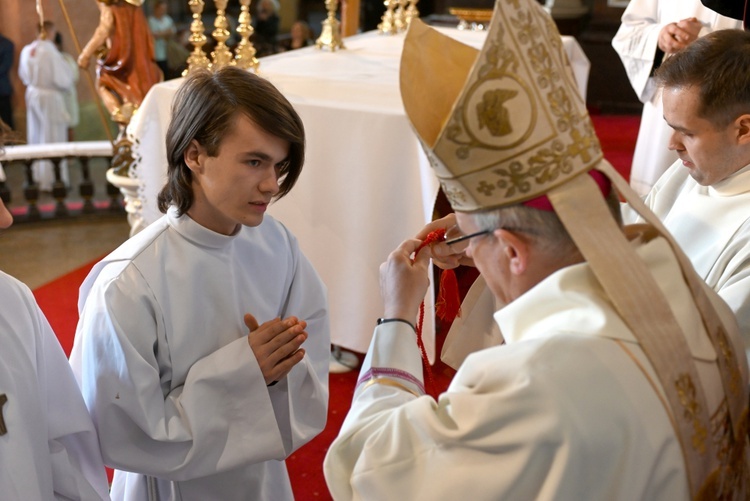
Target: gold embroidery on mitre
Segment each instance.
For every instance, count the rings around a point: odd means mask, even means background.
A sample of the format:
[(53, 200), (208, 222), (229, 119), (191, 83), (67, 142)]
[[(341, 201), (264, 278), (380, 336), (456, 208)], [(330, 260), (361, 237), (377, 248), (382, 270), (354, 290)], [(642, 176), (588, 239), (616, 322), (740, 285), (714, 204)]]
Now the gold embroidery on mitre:
[[(442, 190), (452, 207), (467, 204), (466, 194), (460, 185), (451, 180), (447, 180), (439, 178), (439, 182)], [(431, 167), (436, 173), (445, 168), (435, 154), (422, 143), (422, 146)]]
[(493, 136), (504, 136), (513, 132), (513, 128), (511, 123), (508, 109), (504, 106), (504, 102), (518, 95), (518, 90), (508, 89), (495, 89), (485, 91), (481, 102), (476, 105), (476, 112), (480, 130), (487, 128)]
[[(443, 168), (440, 172), (452, 172), (455, 181), (450, 184), (455, 195), (449, 198), (454, 209), (468, 211), (517, 203), (539, 195), (576, 174), (592, 167), (602, 158), (601, 148), (582, 101), (570, 95), (577, 90), (564, 66), (566, 60), (561, 41), (549, 16), (521, 7), (518, 1), (498, 5), (495, 12), (496, 20), (465, 89), (460, 98), (435, 148)], [(556, 35), (547, 37), (546, 30)]]
[(692, 447), (702, 454), (705, 453), (706, 447), (705, 441), (708, 435), (708, 431), (701, 421), (699, 417), (701, 410), (696, 397), (696, 389), (691, 377), (685, 372), (675, 381), (675, 385), (680, 402), (683, 407), (684, 411), (683, 417), (687, 420), (692, 422), (694, 433), (692, 436)]
[(463, 205), (466, 201), (466, 194), (464, 190), (459, 186), (449, 185), (441, 183), (441, 188), (452, 207), (454, 206)]
[[(468, 159), (472, 149), (479, 148), (490, 150), (508, 150), (521, 144), (529, 138), (536, 122), (537, 105), (533, 99), (532, 91), (518, 74), (519, 63), (516, 53), (504, 43), (505, 27), (499, 26), (495, 38), (487, 41), (483, 52), (484, 61), (478, 69), (478, 78), (469, 88), (457, 109), (461, 113), (454, 113), (449, 124), (445, 130), (445, 139), (459, 146), (454, 150), (456, 158), (464, 160)], [(522, 120), (517, 116), (512, 117), (515, 123), (511, 125), (511, 114), (506, 102), (522, 100), (522, 106), (530, 111), (530, 115)], [(487, 124), (501, 124), (506, 121), (504, 134), (498, 134), (496, 127), (487, 127)], [(494, 95), (496, 103), (489, 102)], [(503, 101), (497, 102), (500, 95)]]

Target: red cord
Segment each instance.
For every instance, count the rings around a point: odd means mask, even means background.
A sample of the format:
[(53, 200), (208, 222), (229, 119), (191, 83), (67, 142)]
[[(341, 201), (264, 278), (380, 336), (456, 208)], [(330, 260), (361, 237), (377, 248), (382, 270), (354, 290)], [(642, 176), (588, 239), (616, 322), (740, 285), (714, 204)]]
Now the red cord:
[[(456, 278), (453, 270), (444, 270), (441, 274), (440, 287), (436, 304), (436, 314), (443, 320), (453, 320), (456, 316), (460, 316), (460, 300)], [(424, 301), (420, 304), (418, 321), (416, 327), (417, 343), (421, 353), (424, 372), (426, 377), (426, 392), (437, 399), (435, 379), (427, 356), (422, 336), (425, 306)], [(438, 229), (428, 234), (414, 254), (415, 258), (424, 247), (444, 240), (445, 229)]]

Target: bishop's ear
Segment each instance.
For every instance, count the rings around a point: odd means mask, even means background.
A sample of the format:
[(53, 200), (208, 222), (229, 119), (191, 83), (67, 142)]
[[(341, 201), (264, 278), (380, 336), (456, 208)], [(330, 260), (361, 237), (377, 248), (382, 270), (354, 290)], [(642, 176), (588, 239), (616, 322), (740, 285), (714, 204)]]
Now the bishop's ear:
[(526, 270), (528, 265), (530, 248), (529, 243), (521, 234), (503, 229), (496, 229), (495, 234), (502, 246), (502, 251), (507, 259), (510, 272), (515, 275), (522, 275)]

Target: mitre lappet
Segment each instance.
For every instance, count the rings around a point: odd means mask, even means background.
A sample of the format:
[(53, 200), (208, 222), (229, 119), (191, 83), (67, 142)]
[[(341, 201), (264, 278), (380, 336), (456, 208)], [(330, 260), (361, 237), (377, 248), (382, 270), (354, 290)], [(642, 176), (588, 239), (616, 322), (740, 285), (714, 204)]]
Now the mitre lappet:
[[(710, 492), (729, 470), (717, 457), (712, 440), (695, 441), (696, 435), (711, 424), (706, 398), (682, 330), (653, 276), (607, 208), (600, 186), (595, 178), (607, 178), (617, 190), (672, 247), (718, 357), (718, 364), (728, 401), (734, 437), (745, 455), (747, 412), (747, 388), (738, 381), (747, 381), (747, 362), (734, 318), (726, 305), (704, 284), (672, 237), (612, 166), (605, 159), (583, 100), (578, 90), (554, 22), (536, 0), (497, 0), (482, 50), (472, 49), (414, 19), (406, 35), (401, 63), (400, 85), (405, 110), (454, 211), (473, 212), (509, 206), (546, 197), (590, 267), (601, 286), (646, 353), (665, 392), (686, 461), (692, 495)], [(690, 398), (686, 398), (685, 388), (690, 387)]]

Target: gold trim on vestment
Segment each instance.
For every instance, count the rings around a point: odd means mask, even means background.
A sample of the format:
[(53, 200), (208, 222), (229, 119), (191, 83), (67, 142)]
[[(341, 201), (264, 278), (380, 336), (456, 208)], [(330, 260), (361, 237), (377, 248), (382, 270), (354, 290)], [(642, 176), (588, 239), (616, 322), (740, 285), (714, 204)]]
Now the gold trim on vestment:
[(399, 382), (395, 380), (389, 378), (383, 377), (375, 377), (370, 379), (362, 385), (362, 391), (370, 386), (378, 384), (383, 385), (394, 387), (400, 389), (409, 393), (417, 397), (421, 396), (418, 393)]

